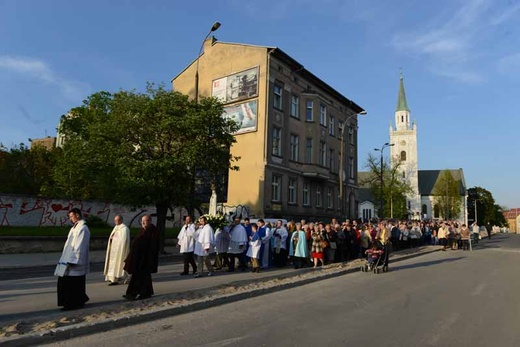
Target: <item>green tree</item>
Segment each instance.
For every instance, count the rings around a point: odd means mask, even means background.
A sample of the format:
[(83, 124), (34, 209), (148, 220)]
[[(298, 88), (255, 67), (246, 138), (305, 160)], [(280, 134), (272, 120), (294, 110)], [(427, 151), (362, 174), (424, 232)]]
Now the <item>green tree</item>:
[(504, 209), (495, 203), (492, 193), (484, 188), (476, 186), (478, 187), (468, 188), (468, 209), (469, 219), (475, 221), (476, 216), (477, 224), (481, 226), (489, 223), (491, 225), (506, 226), (507, 222), (502, 213)]
[(434, 204), (439, 210), (444, 219), (456, 219), (461, 215), (463, 203), (461, 199), (460, 181), (454, 179), (449, 170), (443, 170), (440, 174), (433, 188), (432, 193), (434, 195), (433, 202)]
[[(402, 163), (397, 161), (391, 165), (387, 160), (383, 160), (383, 182), (381, 179), (381, 164), (380, 159), (369, 153), (365, 166), (369, 171), (368, 178), (359, 184), (369, 186), (378, 203), (382, 198), (384, 202), (383, 207), (383, 214), (381, 218), (387, 217), (403, 219), (408, 217), (408, 212), (406, 204), (406, 196), (414, 191), (408, 181), (400, 179), (399, 173)], [(381, 184), (383, 183), (383, 192), (381, 196)]]
[(157, 226), (164, 242), (165, 223), (168, 210), (176, 206), (194, 205), (189, 183), (195, 181), (194, 172), (204, 172), (208, 182), (229, 169), (237, 169), (234, 163), (238, 158), (231, 156), (229, 150), (235, 139), (232, 134), (238, 127), (236, 123), (223, 117), (223, 107), (216, 98), (204, 98), (198, 104), (179, 92), (166, 91), (162, 86), (157, 88), (149, 84), (145, 92), (123, 91), (113, 94), (106, 92), (96, 93), (87, 98), (82, 106), (72, 109), (67, 116), (62, 117), (60, 131), (66, 137), (62, 157), (55, 170), (57, 184), (67, 196), (81, 198), (99, 198), (136, 206), (154, 204), (157, 210)]

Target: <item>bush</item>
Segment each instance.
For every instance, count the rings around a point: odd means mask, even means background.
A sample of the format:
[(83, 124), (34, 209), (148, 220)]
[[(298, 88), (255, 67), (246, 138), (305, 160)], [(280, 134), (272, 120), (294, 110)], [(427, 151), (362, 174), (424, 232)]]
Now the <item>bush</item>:
[(108, 223), (107, 223), (103, 220), (100, 218), (96, 216), (90, 215), (90, 216), (86, 218), (86, 222), (87, 226), (97, 228), (102, 228), (109, 227)]

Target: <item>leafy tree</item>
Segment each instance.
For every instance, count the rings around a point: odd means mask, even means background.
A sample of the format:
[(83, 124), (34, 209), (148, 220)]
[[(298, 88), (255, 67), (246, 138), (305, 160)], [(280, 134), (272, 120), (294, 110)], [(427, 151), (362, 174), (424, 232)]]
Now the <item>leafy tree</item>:
[(460, 189), (460, 181), (454, 179), (449, 170), (443, 170), (440, 174), (434, 186), (432, 193), (434, 195), (433, 202), (434, 204), (439, 210), (444, 219), (456, 219), (462, 214), (462, 203)]
[(482, 226), (489, 223), (491, 225), (506, 226), (507, 222), (502, 213), (503, 209), (498, 205), (496, 204), (491, 192), (479, 186), (468, 189), (468, 209), (469, 219), (475, 221), (475, 212), (476, 214), (477, 224)]
[(392, 165), (386, 160), (383, 161), (383, 194), (381, 197), (381, 164), (380, 159), (370, 153), (368, 156), (365, 166), (370, 173), (367, 179), (359, 184), (369, 186), (378, 203), (382, 199), (384, 200), (382, 219), (384, 216), (401, 219), (407, 218), (408, 214), (406, 203), (406, 196), (414, 191), (408, 181), (400, 179), (399, 170), (403, 163), (397, 161)]
[(49, 151), (44, 146), (34, 146), (30, 150), (26, 145), (22, 143), (9, 149), (3, 147), (0, 150), (0, 192), (13, 194), (46, 195), (50, 194), (49, 187), (53, 187), (52, 170), (56, 159), (59, 155), (59, 150), (55, 149)]
[(196, 172), (205, 172), (208, 182), (229, 169), (237, 169), (232, 163), (239, 159), (231, 156), (229, 150), (235, 140), (232, 134), (238, 127), (234, 121), (222, 117), (223, 107), (216, 98), (204, 98), (198, 103), (189, 100), (187, 96), (180, 93), (167, 91), (161, 86), (157, 88), (149, 83), (145, 92), (121, 91), (116, 93), (100, 92), (89, 96), (82, 106), (72, 109), (67, 116), (62, 117), (60, 131), (66, 137), (62, 157), (55, 170), (57, 184), (67, 196), (81, 198), (99, 198), (136, 206), (155, 204), (157, 211), (157, 225), (163, 240), (167, 211), (175, 206), (196, 205), (190, 188)]

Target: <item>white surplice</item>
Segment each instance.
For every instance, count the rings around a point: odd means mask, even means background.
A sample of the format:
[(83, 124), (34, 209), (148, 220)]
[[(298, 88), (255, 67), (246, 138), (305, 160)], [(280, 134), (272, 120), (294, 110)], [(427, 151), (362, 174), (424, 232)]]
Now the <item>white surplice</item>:
[(104, 271), (105, 281), (115, 282), (122, 278), (126, 278), (127, 275), (124, 269), (124, 262), (130, 250), (130, 229), (124, 224), (119, 224), (114, 227), (110, 235), (107, 248)]

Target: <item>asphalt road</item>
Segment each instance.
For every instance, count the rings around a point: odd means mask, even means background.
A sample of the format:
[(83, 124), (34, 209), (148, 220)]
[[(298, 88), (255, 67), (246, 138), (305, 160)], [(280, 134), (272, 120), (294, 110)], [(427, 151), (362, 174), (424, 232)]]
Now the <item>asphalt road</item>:
[(451, 251), (439, 252), (399, 262), (386, 274), (356, 273), (217, 307), (138, 325), (55, 343), (50, 346), (172, 346), (373, 346), (520, 346), (520, 279), (517, 265), (520, 261), (520, 235), (496, 235), (491, 241), (483, 240), (475, 252)]

